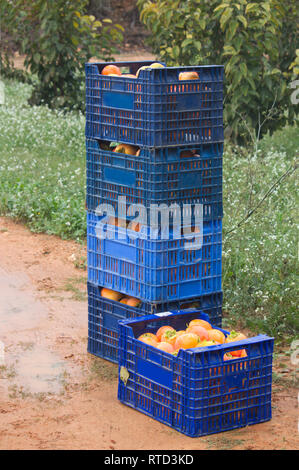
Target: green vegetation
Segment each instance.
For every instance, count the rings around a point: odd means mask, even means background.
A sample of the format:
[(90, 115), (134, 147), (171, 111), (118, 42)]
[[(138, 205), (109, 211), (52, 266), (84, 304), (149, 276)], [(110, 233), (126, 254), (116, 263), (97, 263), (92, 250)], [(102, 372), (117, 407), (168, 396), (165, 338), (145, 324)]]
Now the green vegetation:
[(90, 372), (89, 381), (95, 380), (108, 381), (114, 380), (118, 378), (118, 369), (116, 365), (112, 363), (110, 363), (101, 359), (93, 359), (90, 366)]
[(265, 0), (261, 2), (253, 2), (249, 0), (200, 0), (176, 1), (162, 0), (153, 1), (147, 0), (137, 0), (142, 20), (151, 32), (150, 43), (154, 51), (169, 65), (188, 65), (223, 64), (225, 71), (225, 99), (224, 118), (227, 128), (227, 135), (231, 135), (234, 140), (243, 143), (248, 136), (247, 126), (257, 135), (260, 131), (260, 123), (265, 121), (261, 132), (273, 131), (294, 122), (298, 107), (291, 103), (290, 95), (292, 91), (289, 86), (298, 72), (298, 54), (296, 60), (296, 47), (298, 50), (298, 9), (295, 2), (282, 2), (278, 0)]
[[(298, 269), (297, 260), (297, 243), (296, 184), (295, 159), (299, 143), (298, 128), (286, 127), (271, 136), (267, 135), (260, 141), (256, 151), (226, 145), (224, 156), (224, 215), (223, 273), (224, 309), (229, 321), (277, 336), (287, 335), (294, 336), (298, 326), (298, 317), (296, 309)], [(45, 232), (84, 241), (86, 228), (85, 211), (85, 171), (84, 118), (83, 114), (72, 112), (66, 114), (50, 109), (46, 106), (28, 106), (27, 101), (31, 93), (31, 85), (6, 80), (6, 103), (0, 107), (0, 214), (7, 215), (24, 222), (35, 232)], [(265, 200), (260, 204), (266, 194)]]
[(112, 60), (112, 56), (116, 51), (115, 46), (121, 43), (123, 39), (122, 33), (123, 29), (119, 24), (113, 25), (111, 20), (106, 18), (101, 21), (97, 20), (93, 15), (87, 15), (86, 11), (88, 4), (88, 0), (73, 0), (69, 2), (58, 0), (50, 2), (46, 0), (36, 0), (32, 3), (25, 0), (17, 0), (13, 3), (7, 0), (2, 0), (0, 7), (0, 28), (4, 36), (3, 60), (1, 60), (3, 71), (6, 75), (11, 76), (13, 67), (12, 56), (13, 49), (7, 38), (14, 39), (14, 49), (25, 55), (24, 65), (36, 78), (29, 103), (38, 105), (46, 103), (50, 108), (75, 109), (84, 110), (84, 69), (85, 63), (95, 56), (104, 60)]
[(10, 81), (6, 83), (5, 93), (6, 103), (0, 107), (0, 211), (26, 223), (34, 231), (55, 234), (65, 238), (73, 238), (82, 239), (85, 235), (85, 163), (84, 118), (82, 114), (73, 112), (66, 115), (61, 111), (51, 110), (46, 106), (29, 106), (26, 101), (31, 96), (31, 86), (14, 81)]
[[(225, 299), (225, 307), (231, 317), (242, 322), (246, 319), (246, 323), (252, 330), (263, 331), (272, 335), (293, 334), (295, 330), (299, 331), (299, 321), (297, 311), (298, 263), (297, 259), (298, 225), (296, 206), (296, 183), (295, 148), (299, 143), (298, 130), (287, 127), (278, 133), (281, 139), (267, 137), (262, 141), (256, 155), (237, 148), (227, 148), (224, 157), (224, 204), (223, 283)], [(267, 193), (269, 194), (259, 206), (259, 203)], [(239, 221), (243, 221), (239, 227)]]

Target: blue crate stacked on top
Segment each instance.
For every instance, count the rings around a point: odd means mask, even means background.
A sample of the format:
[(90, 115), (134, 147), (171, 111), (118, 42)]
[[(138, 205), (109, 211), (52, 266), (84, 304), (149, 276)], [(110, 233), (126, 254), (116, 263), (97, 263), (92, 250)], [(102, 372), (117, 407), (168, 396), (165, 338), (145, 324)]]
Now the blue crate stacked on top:
[[(108, 63), (88, 63), (86, 67), (86, 173), (87, 238), (88, 256), (89, 352), (114, 362), (118, 360), (118, 321), (170, 310), (181, 310), (192, 307), (205, 309), (216, 327), (221, 325), (222, 300), (221, 281), (222, 223), (223, 92), (223, 66), (141, 68), (137, 78), (101, 75), (101, 71)], [(149, 228), (153, 207), (171, 209), (172, 224), (166, 237), (159, 225)], [(130, 306), (117, 300), (101, 297), (103, 287), (140, 300), (139, 306)], [(120, 68), (126, 68), (126, 73), (135, 74), (140, 68), (152, 64), (148, 62), (113, 63)], [(134, 211), (144, 207), (146, 224), (134, 222)], [(200, 205), (202, 217), (200, 227), (194, 230), (195, 204)], [(136, 148), (134, 154), (124, 153), (119, 145), (114, 152), (110, 146), (112, 142)], [(197, 80), (179, 80), (179, 73), (193, 71), (198, 73)], [(178, 217), (184, 213), (187, 222), (178, 237)], [(97, 208), (106, 206), (111, 211), (107, 218)], [(186, 240), (195, 245), (186, 249)], [(185, 228), (191, 238), (186, 238)]]

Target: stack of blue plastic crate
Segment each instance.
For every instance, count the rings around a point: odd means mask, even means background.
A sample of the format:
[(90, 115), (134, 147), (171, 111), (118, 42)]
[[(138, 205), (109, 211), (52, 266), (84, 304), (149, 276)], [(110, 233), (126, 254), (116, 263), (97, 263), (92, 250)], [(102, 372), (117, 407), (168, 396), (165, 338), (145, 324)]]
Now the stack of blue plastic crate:
[[(221, 274), (222, 232), (222, 165), (223, 143), (223, 66), (147, 68), (141, 70), (137, 78), (100, 75), (106, 63), (91, 63), (86, 65), (86, 133), (87, 213), (88, 277), (88, 352), (114, 362), (118, 361), (118, 321), (170, 310), (183, 310), (195, 306), (209, 314), (214, 325), (221, 326), (222, 305)], [(171, 223), (166, 238), (158, 222), (154, 230), (147, 224), (132, 224), (120, 227), (110, 223), (102, 208), (109, 208), (110, 214), (129, 223), (141, 204), (147, 221), (151, 221), (151, 207), (172, 207)], [(138, 308), (100, 296), (103, 287), (140, 300)], [(136, 156), (112, 151), (108, 145), (112, 142), (132, 145), (139, 149)], [(133, 75), (144, 65), (149, 66), (152, 62), (115, 63)], [(190, 235), (195, 245), (187, 249), (184, 230), (195, 225), (199, 228)], [(179, 72), (191, 70), (197, 72), (199, 78), (192, 80), (179, 80)], [(189, 214), (188, 224), (180, 226), (175, 215)], [(199, 227), (195, 220), (195, 207), (200, 207), (202, 216)], [(120, 205), (126, 203), (120, 215)]]

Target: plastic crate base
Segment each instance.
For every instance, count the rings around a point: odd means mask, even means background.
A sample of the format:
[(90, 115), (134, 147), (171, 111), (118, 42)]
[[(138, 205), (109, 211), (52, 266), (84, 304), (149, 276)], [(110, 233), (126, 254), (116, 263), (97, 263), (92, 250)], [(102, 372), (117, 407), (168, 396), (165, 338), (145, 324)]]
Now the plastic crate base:
[(128, 306), (119, 302), (101, 297), (100, 293), (101, 287), (88, 283), (88, 347), (87, 349), (89, 353), (114, 363), (118, 363), (118, 347), (119, 331), (118, 322), (125, 319), (140, 318), (151, 313), (157, 313), (166, 311), (170, 309), (177, 309), (198, 308), (209, 314), (209, 316), (212, 320), (214, 325), (220, 328), (222, 321), (222, 304), (223, 296), (222, 292), (215, 293), (210, 295), (195, 297), (188, 302), (184, 301), (167, 302), (158, 304), (144, 302), (137, 308)]
[[(222, 433), (226, 431), (230, 431), (257, 424), (258, 424), (272, 420), (272, 409), (271, 402), (265, 405), (264, 406), (264, 411), (265, 417), (258, 416), (259, 413), (255, 406), (251, 412), (249, 410), (235, 411), (227, 409), (226, 416), (213, 416), (202, 419), (206, 422), (202, 424), (198, 423), (195, 434), (191, 433), (188, 431), (183, 431), (180, 426), (173, 425), (169, 421), (172, 419), (168, 416), (173, 413), (173, 421), (177, 420), (175, 414), (171, 411), (165, 413), (165, 409), (163, 410), (164, 416), (160, 416), (159, 404), (156, 411), (154, 411), (155, 417), (152, 411), (146, 411), (143, 406), (139, 408), (134, 402), (136, 399), (132, 391), (132, 402), (127, 396), (123, 398), (120, 395), (119, 400), (123, 404), (152, 418), (172, 428), (181, 433), (185, 434), (189, 437), (195, 438), (198, 437), (203, 437), (207, 435)], [(202, 429), (202, 425), (206, 427), (206, 429)], [(220, 404), (219, 408), (223, 406)]]

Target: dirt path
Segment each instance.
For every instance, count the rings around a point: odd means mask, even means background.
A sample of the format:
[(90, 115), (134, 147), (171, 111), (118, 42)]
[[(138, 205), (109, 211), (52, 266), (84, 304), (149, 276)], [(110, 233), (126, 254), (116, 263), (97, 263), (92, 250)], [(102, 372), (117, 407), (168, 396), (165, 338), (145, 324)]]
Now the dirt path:
[(273, 407), (273, 418), (270, 422), (216, 435), (195, 439), (189, 438), (119, 403), (117, 399), (117, 366), (106, 361), (94, 357), (86, 353), (87, 325), (86, 272), (82, 267), (86, 248), (75, 243), (43, 234), (32, 234), (25, 227), (5, 218), (0, 218), (0, 339), (5, 345), (5, 356), (0, 367), (0, 449), (98, 449), (115, 450), (142, 449), (146, 450), (239, 449), (294, 449), (298, 447), (297, 391), (285, 382), (274, 386)]

